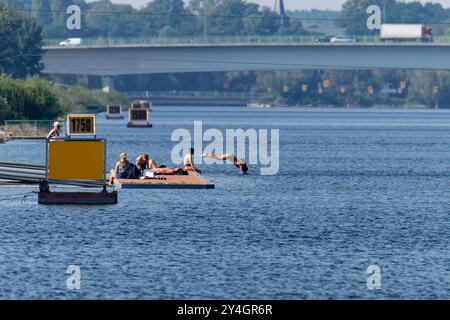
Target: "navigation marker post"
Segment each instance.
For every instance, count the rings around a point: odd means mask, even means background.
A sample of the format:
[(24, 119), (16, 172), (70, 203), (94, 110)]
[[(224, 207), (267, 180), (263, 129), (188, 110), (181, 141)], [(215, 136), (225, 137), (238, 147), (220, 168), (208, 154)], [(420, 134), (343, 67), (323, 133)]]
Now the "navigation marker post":
[(120, 105), (107, 105), (107, 108), (106, 119), (124, 119), (124, 117), (122, 114), (122, 106)]
[[(95, 115), (89, 115), (81, 114), (79, 115), (68, 115), (67, 120), (67, 132), (66, 137), (46, 140), (46, 161), (45, 180), (40, 181), (40, 191), (38, 194), (38, 203), (50, 205), (75, 204), (91, 205), (112, 204), (117, 204), (117, 191), (109, 193), (106, 190), (106, 139), (96, 139), (96, 128)], [(103, 187), (102, 192), (98, 193), (88, 192), (51, 192), (49, 186), (52, 182), (54, 183), (72, 185), (82, 184)]]
[(151, 103), (148, 101), (137, 101), (132, 104), (130, 109), (129, 110), (129, 121), (127, 127), (132, 127), (145, 128), (152, 127), (152, 125), (149, 118), (149, 113), (151, 109)]

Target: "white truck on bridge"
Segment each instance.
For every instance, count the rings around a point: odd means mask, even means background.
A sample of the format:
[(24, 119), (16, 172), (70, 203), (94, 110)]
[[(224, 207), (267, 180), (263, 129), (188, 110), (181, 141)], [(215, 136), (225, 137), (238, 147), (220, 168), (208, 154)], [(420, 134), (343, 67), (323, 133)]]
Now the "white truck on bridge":
[(383, 41), (393, 40), (391, 41), (401, 41), (416, 40), (424, 42), (431, 42), (433, 38), (432, 33), (432, 28), (426, 26), (421, 24), (381, 24), (380, 37)]
[(77, 46), (82, 44), (82, 39), (80, 38), (69, 38), (59, 43), (60, 46)]

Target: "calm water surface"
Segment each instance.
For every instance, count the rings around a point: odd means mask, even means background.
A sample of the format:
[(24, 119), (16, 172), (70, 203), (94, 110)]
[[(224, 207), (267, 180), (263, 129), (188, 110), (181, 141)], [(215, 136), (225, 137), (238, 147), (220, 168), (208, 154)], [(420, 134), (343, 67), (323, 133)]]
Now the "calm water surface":
[[(111, 167), (122, 150), (132, 157), (146, 151), (157, 161), (171, 164), (170, 155), (174, 143), (170, 139), (173, 130), (179, 128), (193, 129), (193, 120), (203, 120), (204, 129), (211, 128), (276, 128), (280, 129), (280, 170), (277, 176), (259, 176), (259, 166), (251, 166), (249, 176), (240, 176), (234, 167), (221, 165), (202, 166), (206, 177), (217, 185), (215, 190), (120, 190), (118, 205), (102, 207), (50, 207), (38, 205), (36, 197), (0, 201), (0, 299), (75, 299), (94, 298), (117, 299), (255, 299), (430, 298), (450, 299), (450, 112), (442, 111), (297, 109), (251, 110), (244, 108), (190, 108), (160, 107), (152, 114), (154, 127), (150, 129), (126, 129), (124, 121), (106, 121), (103, 114), (98, 117), (98, 135), (108, 139), (108, 162)], [(14, 141), (0, 146), (0, 161), (34, 163), (43, 163), (46, 156), (43, 141)], [(367, 290), (367, 266), (377, 264), (383, 273), (381, 290)], [(81, 269), (81, 290), (69, 291), (66, 286), (68, 265), (78, 265)], [(0, 186), (0, 200), (35, 190), (34, 186)]]

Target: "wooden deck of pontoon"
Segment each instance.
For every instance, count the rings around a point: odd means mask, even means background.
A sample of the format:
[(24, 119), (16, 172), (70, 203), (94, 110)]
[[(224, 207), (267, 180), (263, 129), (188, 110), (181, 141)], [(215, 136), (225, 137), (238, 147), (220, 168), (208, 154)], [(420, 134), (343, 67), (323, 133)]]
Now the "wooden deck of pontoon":
[(152, 179), (138, 180), (140, 179), (128, 180), (122, 179), (116, 180), (115, 185), (118, 188), (127, 189), (131, 188), (140, 189), (213, 189), (214, 185), (196, 173), (191, 173), (190, 171), (189, 175), (161, 175), (155, 177), (161, 178), (165, 178), (165, 180)]

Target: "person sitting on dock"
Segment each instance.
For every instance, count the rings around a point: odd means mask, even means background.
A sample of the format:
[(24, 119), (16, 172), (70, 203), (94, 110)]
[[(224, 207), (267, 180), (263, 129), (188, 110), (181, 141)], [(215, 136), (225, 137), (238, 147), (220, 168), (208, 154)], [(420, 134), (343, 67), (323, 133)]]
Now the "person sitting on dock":
[(184, 156), (183, 163), (183, 168), (185, 171), (189, 171), (196, 172), (200, 174), (201, 172), (201, 170), (195, 167), (193, 159), (194, 152), (195, 152), (194, 148), (190, 148), (190, 151)]
[(206, 157), (221, 160), (225, 160), (223, 161), (230, 160), (233, 164), (233, 165), (240, 169), (240, 173), (244, 174), (248, 172), (248, 167), (246, 163), (242, 160), (235, 157), (233, 153), (219, 154), (209, 153), (205, 153), (201, 155), (203, 156), (201, 157)]
[(61, 131), (61, 126), (60, 122), (56, 121), (53, 123), (53, 127), (52, 129), (47, 136), (47, 139), (51, 139), (55, 138), (60, 137)]
[(109, 185), (113, 185), (115, 179), (135, 179), (137, 178), (136, 171), (138, 171), (137, 167), (133, 164), (128, 161), (126, 153), (121, 153), (119, 157), (119, 161), (116, 163), (115, 168), (114, 170), (111, 170), (111, 175), (109, 181)]
[(158, 168), (158, 167), (155, 161), (151, 159), (149, 159), (149, 155), (147, 154), (143, 154), (136, 158), (136, 165), (142, 175), (146, 169), (154, 169)]

